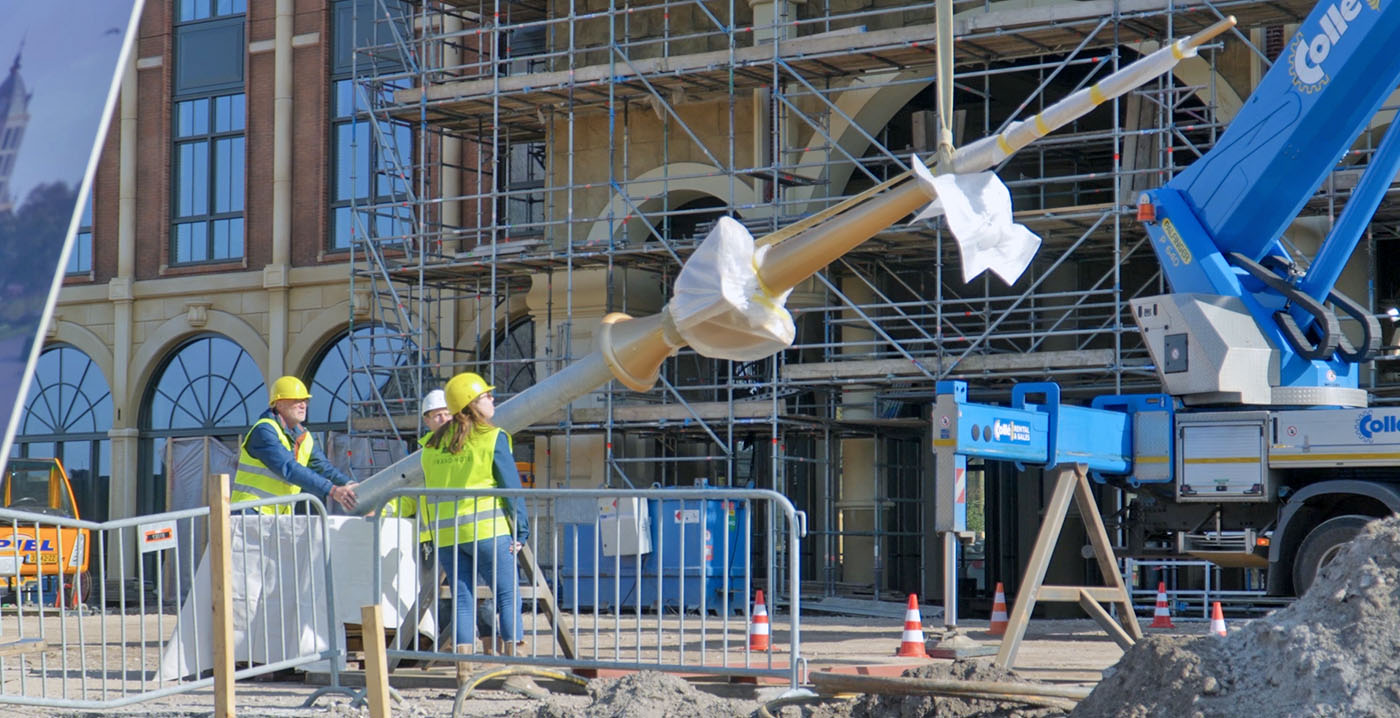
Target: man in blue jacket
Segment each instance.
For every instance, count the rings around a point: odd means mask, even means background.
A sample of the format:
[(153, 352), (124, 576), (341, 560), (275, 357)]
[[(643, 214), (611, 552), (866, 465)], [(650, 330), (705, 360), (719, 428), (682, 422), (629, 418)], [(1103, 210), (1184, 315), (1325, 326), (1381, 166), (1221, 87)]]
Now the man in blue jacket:
[[(244, 438), (237, 472), (230, 496), (231, 503), (303, 493), (313, 494), (327, 504), (334, 502), (353, 512), (356, 504), (355, 483), (328, 460), (304, 425), (310, 393), (302, 381), (294, 376), (283, 376), (274, 382), (270, 390), (269, 409), (263, 413)], [(260, 506), (257, 511), (265, 514), (292, 513), (290, 504)]]

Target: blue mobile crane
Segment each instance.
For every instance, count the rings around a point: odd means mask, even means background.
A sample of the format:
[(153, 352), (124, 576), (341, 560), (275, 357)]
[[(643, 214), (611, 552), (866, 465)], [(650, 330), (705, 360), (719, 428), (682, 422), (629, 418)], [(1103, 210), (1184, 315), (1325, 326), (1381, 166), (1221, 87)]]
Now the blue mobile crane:
[[(1008, 406), (971, 403), (963, 381), (939, 382), (932, 426), (939, 500), (935, 526), (948, 537), (965, 536), (965, 469), (968, 456), (1059, 467), (1063, 476), (1040, 536), (1053, 542), (1072, 494), (1093, 515), (1088, 523), (1108, 587), (1043, 587), (1048, 550), (1034, 552), (1015, 608), (1029, 610), (1020, 600), (1076, 600), (1107, 618), (1098, 601), (1120, 602), (1130, 618), (1132, 613), (1088, 487), (1089, 480), (1123, 489), (1131, 500), (1121, 520), (1130, 554), (1161, 548), (1231, 566), (1266, 568), (1269, 592), (1282, 595), (1305, 592), (1322, 565), (1369, 520), (1400, 511), (1400, 409), (1367, 407), (1368, 393), (1357, 386), (1360, 369), (1380, 348), (1380, 327), (1367, 309), (1338, 291), (1334, 285), (1400, 169), (1400, 123), (1391, 123), (1325, 240), (1308, 264), (1285, 247), (1290, 224), (1400, 84), (1400, 55), (1389, 44), (1400, 35), (1400, 8), (1394, 0), (1324, 0), (1316, 6), (1212, 149), (1159, 188), (1137, 196), (1138, 211), (1172, 293), (1132, 300), (1132, 311), (1164, 389), (1163, 394), (1098, 396), (1089, 407), (1061, 405), (1056, 384), (1020, 384)], [(1120, 614), (1118, 638), (1129, 641), (1138, 627)], [(1006, 662), (1019, 635), (1002, 647)]]

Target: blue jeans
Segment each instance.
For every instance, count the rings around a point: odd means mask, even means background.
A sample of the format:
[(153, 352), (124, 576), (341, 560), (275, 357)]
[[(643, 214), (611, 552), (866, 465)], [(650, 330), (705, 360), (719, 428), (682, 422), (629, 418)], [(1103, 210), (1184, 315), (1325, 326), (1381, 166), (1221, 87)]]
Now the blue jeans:
[(476, 631), (474, 590), (477, 583), (472, 577), (479, 578), (481, 583), (491, 587), (499, 621), (496, 636), (512, 643), (522, 639), (520, 603), (517, 598), (517, 570), (515, 556), (508, 551), (513, 539), (509, 534), (476, 542), (438, 548), (438, 560), (446, 575), (456, 601), (456, 611), (454, 623), (454, 638), (457, 645), (474, 645)]

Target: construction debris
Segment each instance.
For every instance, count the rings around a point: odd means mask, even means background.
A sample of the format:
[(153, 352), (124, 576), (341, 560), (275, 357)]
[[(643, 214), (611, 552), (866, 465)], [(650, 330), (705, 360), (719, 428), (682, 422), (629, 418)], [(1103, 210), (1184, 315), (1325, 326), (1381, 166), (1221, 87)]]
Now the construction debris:
[[(902, 674), (962, 695), (910, 695), (903, 686), (817, 704), (774, 705), (773, 715), (783, 718), (1232, 718), (1243, 714), (1287, 718), (1353, 718), (1400, 715), (1400, 680), (1394, 677), (1395, 658), (1400, 650), (1400, 516), (1372, 522), (1320, 572), (1309, 592), (1294, 603), (1264, 618), (1230, 627), (1229, 635), (1151, 636), (1135, 644), (1073, 710), (1026, 705), (1026, 696), (1074, 699), (1068, 688), (1048, 686), (1046, 692), (1028, 691), (1021, 676), (985, 661), (933, 662)], [(644, 671), (620, 679), (589, 682), (590, 704), (581, 706), (579, 697), (551, 696), (530, 709), (512, 713), (513, 718), (744, 718), (757, 713), (753, 700), (718, 698), (677, 676)], [(1022, 696), (1004, 699), (987, 696), (989, 682)], [(402, 706), (405, 715), (428, 716), (430, 712)], [(353, 715), (359, 712), (333, 710), (331, 715)]]
[(1400, 714), (1400, 679), (1396, 679), (1395, 664), (1400, 650), (1400, 517), (1373, 521), (1322, 570), (1307, 593), (1291, 605), (1262, 618), (1232, 629), (1229, 636), (1149, 637), (1131, 648), (1072, 715), (1114, 718), (1231, 718), (1245, 713), (1280, 718), (1322, 716), (1345, 718)]
[[(775, 714), (780, 718), (1052, 718), (1066, 715), (1062, 709), (1030, 707), (1017, 698), (1004, 700), (969, 696), (895, 694), (895, 692), (867, 693), (852, 701), (811, 706), (792, 706), (783, 708)], [(905, 671), (902, 677), (941, 682), (1023, 684), (1024, 680), (1011, 671), (997, 667), (986, 661), (960, 660), (949, 663), (940, 661)]]
[[(1070, 715), (1079, 718), (1234, 718), (1246, 709), (1250, 714), (1294, 718), (1321, 716), (1341, 718), (1400, 715), (1400, 680), (1394, 677), (1395, 658), (1400, 651), (1400, 516), (1373, 522), (1321, 572), (1306, 596), (1265, 618), (1230, 628), (1229, 636), (1150, 636), (1132, 647)], [(1045, 718), (1065, 715), (1059, 710), (978, 698), (894, 695), (866, 694), (845, 704), (785, 707), (776, 713), (784, 718), (970, 717)], [(1015, 673), (969, 661), (934, 664), (904, 673), (908, 677), (968, 681), (1016, 681)]]
[(592, 680), (588, 688), (593, 703), (583, 708), (576, 708), (553, 701), (546, 701), (532, 712), (516, 712), (512, 718), (732, 718), (751, 715), (754, 710), (753, 701), (721, 698), (702, 691), (679, 676), (655, 672), (641, 672), (613, 680)]

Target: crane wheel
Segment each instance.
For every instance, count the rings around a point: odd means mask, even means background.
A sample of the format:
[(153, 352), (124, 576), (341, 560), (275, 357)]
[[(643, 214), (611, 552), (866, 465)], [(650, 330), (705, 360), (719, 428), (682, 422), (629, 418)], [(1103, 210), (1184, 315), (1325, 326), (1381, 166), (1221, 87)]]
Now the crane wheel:
[(1349, 542), (1356, 537), (1364, 526), (1376, 518), (1363, 515), (1342, 515), (1324, 521), (1307, 534), (1300, 545), (1294, 561), (1292, 578), (1296, 596), (1301, 597), (1310, 588), (1319, 572), (1338, 555)]

